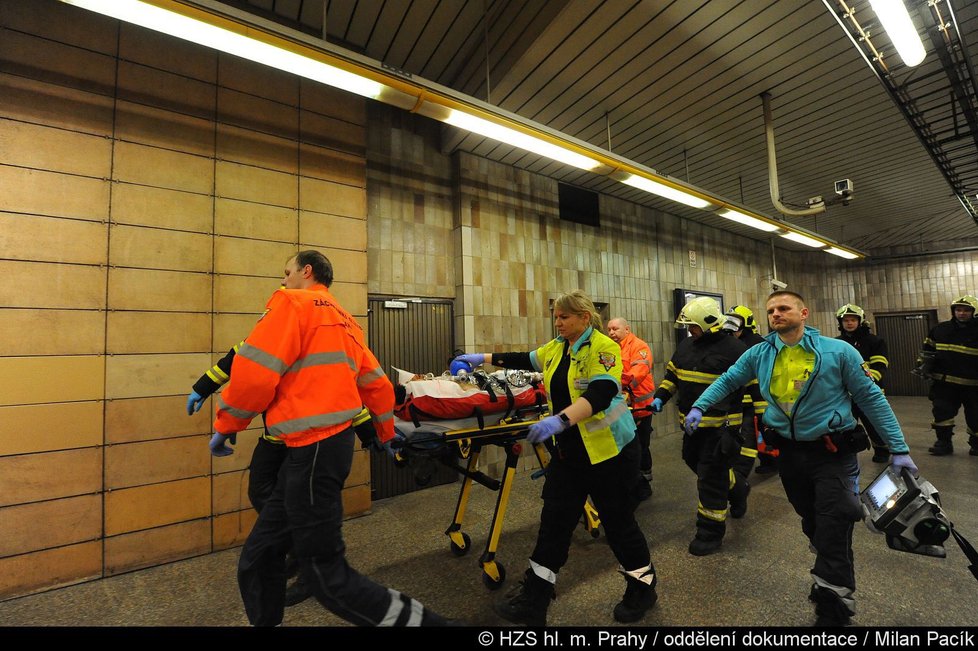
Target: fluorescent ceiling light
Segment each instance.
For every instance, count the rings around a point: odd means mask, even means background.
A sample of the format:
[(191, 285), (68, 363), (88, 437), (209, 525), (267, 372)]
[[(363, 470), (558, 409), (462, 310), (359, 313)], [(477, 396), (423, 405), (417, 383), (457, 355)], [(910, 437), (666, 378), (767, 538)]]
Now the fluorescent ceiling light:
[(530, 152), (588, 171), (593, 170), (603, 164), (598, 161), (538, 138), (458, 110), (452, 109), (444, 121), (449, 124), (509, 145), (515, 146)]
[(61, 0), (67, 3), (179, 38), (332, 86), (375, 100), (386, 87), (379, 83), (311, 58), (214, 25), (137, 0)]
[(781, 236), (785, 238), (802, 244), (811, 247), (819, 248), (827, 245), (826, 243), (800, 233), (790, 231), (781, 235)]
[(632, 174), (625, 178), (622, 182), (628, 185), (686, 205), (694, 208), (705, 209), (711, 205), (709, 202), (693, 195), (683, 192), (661, 183), (636, 175)]
[(917, 31), (902, 0), (870, 0), (870, 4), (883, 26), (892, 43), (906, 65), (911, 67), (919, 64), (924, 60), (926, 53)]
[(859, 257), (859, 256), (851, 252), (832, 246), (825, 249), (826, 252), (843, 258), (850, 259), (855, 259)]
[(768, 232), (780, 231), (780, 227), (761, 220), (732, 209), (726, 209), (718, 213), (718, 215), (744, 225)]

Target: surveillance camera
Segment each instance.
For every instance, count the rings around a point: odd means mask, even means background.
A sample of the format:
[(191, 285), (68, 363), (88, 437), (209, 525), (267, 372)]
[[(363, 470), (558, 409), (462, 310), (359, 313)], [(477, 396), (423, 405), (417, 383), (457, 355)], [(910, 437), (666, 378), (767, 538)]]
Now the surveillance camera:
[(836, 181), (834, 185), (835, 193), (841, 196), (845, 196), (853, 194), (853, 182), (849, 179), (844, 179), (842, 180)]
[(771, 282), (773, 290), (781, 290), (786, 289), (788, 285), (784, 282), (773, 278)]

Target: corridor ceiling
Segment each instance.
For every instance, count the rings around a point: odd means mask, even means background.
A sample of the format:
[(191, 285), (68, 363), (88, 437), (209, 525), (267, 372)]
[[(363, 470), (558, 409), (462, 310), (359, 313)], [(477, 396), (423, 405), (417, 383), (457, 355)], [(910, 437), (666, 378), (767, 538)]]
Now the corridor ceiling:
[[(924, 0), (906, 0), (928, 54), (917, 68), (904, 67), (865, 0), (228, 0), (225, 4), (327, 40), (334, 44), (486, 102), (778, 219), (782, 218), (771, 201), (761, 92), (771, 93), (781, 200), (802, 208), (810, 197), (834, 198), (834, 181), (851, 179), (855, 195), (849, 206), (832, 206), (820, 215), (784, 218), (800, 226), (871, 254), (925, 252), (978, 244), (978, 98), (975, 94), (974, 66), (978, 59), (978, 1), (937, 0), (946, 32), (934, 28), (933, 8)], [(768, 235), (713, 215), (664, 200), (601, 176), (571, 168), (488, 139), (445, 127), (444, 150), (459, 149), (766, 241)], [(862, 55), (866, 42), (849, 36), (858, 23), (884, 62)], [(775, 236), (777, 246), (798, 251), (805, 248)]]

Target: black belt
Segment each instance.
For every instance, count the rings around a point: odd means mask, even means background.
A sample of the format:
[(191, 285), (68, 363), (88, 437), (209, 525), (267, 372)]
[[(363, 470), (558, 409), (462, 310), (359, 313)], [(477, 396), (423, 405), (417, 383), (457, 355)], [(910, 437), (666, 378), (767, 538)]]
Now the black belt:
[(766, 427), (763, 433), (764, 442), (769, 446), (778, 449), (795, 449), (806, 450), (823, 449), (831, 453), (857, 453), (870, 448), (870, 442), (865, 430), (860, 424), (848, 431), (827, 433), (814, 440), (798, 440), (784, 437), (775, 430)]

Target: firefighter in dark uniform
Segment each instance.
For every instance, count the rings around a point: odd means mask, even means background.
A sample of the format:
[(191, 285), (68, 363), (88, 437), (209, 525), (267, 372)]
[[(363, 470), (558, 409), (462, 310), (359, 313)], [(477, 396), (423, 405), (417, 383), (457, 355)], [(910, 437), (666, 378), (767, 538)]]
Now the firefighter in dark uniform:
[[(883, 375), (889, 365), (885, 340), (870, 332), (869, 324), (865, 321), (865, 311), (859, 305), (847, 304), (839, 308), (836, 313), (840, 335), (837, 339), (845, 341), (856, 348), (868, 366), (870, 375), (874, 382), (883, 390)], [(889, 463), (890, 453), (888, 446), (870, 422), (855, 404), (852, 413), (863, 425), (872, 443), (874, 451), (872, 461), (876, 463)]]
[[(756, 379), (748, 383), (742, 401), (743, 417), (741, 431), (744, 441), (740, 459), (735, 463), (734, 471), (745, 477), (749, 476), (755, 458), (759, 459), (758, 475), (777, 471), (777, 450), (770, 449), (764, 444), (757, 424), (767, 405), (760, 396)], [(738, 305), (725, 312), (726, 322), (722, 328), (737, 338), (749, 348), (764, 341), (757, 333), (757, 325), (752, 311), (745, 306)], [(731, 516), (740, 517), (736, 511), (731, 506)], [(744, 485), (750, 487), (745, 478)]]
[[(698, 503), (696, 523), (697, 532), (688, 549), (692, 555), (702, 556), (719, 551), (725, 531), (729, 497), (735, 495), (745, 503), (733, 505), (746, 511), (746, 489), (736, 485), (744, 479), (733, 472), (732, 466), (740, 457), (743, 444), (740, 429), (742, 419), (741, 390), (732, 392), (710, 409), (703, 419), (703, 426), (692, 435), (683, 437), (682, 459), (697, 475)], [(725, 320), (716, 301), (708, 297), (698, 297), (685, 304), (676, 321), (676, 328), (688, 328), (690, 336), (682, 341), (667, 366), (665, 377), (656, 391), (652, 406), (653, 411), (660, 412), (664, 403), (678, 393), (679, 419), (683, 422), (690, 407), (708, 386), (734, 363), (746, 349), (742, 341), (721, 331)]]
[(975, 314), (978, 309), (978, 298), (971, 295), (964, 295), (951, 302), (952, 319), (941, 323), (932, 329), (923, 344), (915, 373), (932, 380), (929, 398), (932, 402), (933, 424), (937, 440), (929, 450), (932, 455), (941, 456), (953, 454), (952, 441), (954, 421), (958, 411), (963, 405), (969, 439), (970, 455), (978, 457), (978, 319)]

